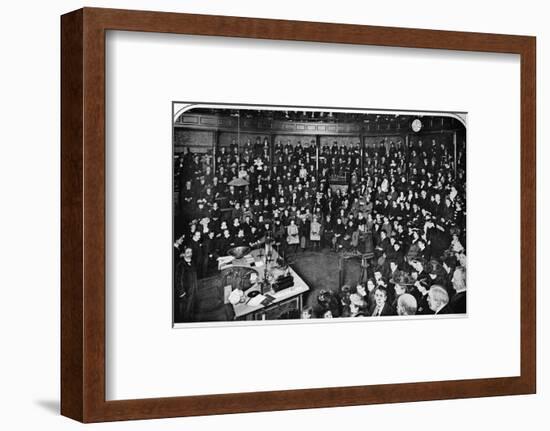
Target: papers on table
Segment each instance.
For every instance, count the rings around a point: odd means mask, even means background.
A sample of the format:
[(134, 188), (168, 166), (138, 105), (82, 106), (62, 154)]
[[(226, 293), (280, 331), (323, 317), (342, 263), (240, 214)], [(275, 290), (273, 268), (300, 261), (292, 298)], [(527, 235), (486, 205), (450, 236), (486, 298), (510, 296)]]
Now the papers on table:
[(267, 297), (263, 296), (265, 295), (259, 294), (254, 297), (250, 299), (247, 303), (248, 306), (254, 307), (260, 305), (261, 302)]

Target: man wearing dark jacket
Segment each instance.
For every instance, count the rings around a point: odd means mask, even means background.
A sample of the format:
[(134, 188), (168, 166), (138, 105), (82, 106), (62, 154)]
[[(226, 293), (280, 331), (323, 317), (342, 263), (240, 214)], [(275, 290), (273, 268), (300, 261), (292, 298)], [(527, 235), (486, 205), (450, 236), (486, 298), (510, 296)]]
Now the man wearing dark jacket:
[(456, 292), (449, 302), (449, 306), (453, 313), (461, 314), (465, 314), (467, 309), (466, 296), (466, 268), (462, 266), (459, 266), (455, 269), (452, 280), (453, 286)]
[(192, 250), (192, 257), (195, 268), (197, 268), (199, 272), (199, 277), (203, 278), (204, 274), (202, 273), (205, 257), (203, 239), (201, 238), (201, 234), (197, 229), (194, 233), (189, 245)]
[(395, 310), (387, 302), (388, 297), (387, 292), (385, 288), (379, 286), (376, 288), (374, 296), (375, 300), (374, 306), (370, 314), (372, 317), (387, 316), (396, 315)]
[(197, 275), (195, 267), (192, 260), (193, 252), (191, 247), (187, 246), (184, 250), (183, 257), (176, 265), (174, 283), (174, 323), (185, 322), (193, 322), (194, 318), (197, 286)]

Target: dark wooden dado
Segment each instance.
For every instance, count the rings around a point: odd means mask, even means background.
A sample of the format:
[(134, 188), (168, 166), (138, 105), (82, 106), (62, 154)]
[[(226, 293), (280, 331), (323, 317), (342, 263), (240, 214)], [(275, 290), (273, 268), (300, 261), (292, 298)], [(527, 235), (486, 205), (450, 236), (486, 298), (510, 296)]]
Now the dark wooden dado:
[[(266, 138), (271, 148), (278, 140), (285, 144), (289, 141), (293, 146), (299, 141), (304, 145), (330, 146), (334, 141), (339, 145), (358, 144), (363, 143), (367, 148), (383, 139), (388, 139), (403, 143), (415, 142), (419, 139), (430, 139), (438, 135), (454, 136), (458, 142), (464, 142), (466, 137), (466, 129), (458, 119), (448, 116), (422, 116), (423, 128), (418, 134), (411, 130), (410, 123), (417, 115), (384, 115), (368, 114), (364, 116), (369, 122), (358, 120), (354, 122), (304, 121), (282, 121), (263, 117), (251, 118), (231, 116), (223, 113), (215, 114), (193, 113), (191, 110), (180, 115), (174, 122), (174, 149), (177, 154), (188, 148), (192, 151), (201, 153), (228, 146), (233, 139), (242, 143), (250, 140), (253, 144), (258, 138), (263, 143)], [(223, 104), (219, 109), (224, 110)], [(246, 113), (246, 109), (241, 110)]]
[[(259, 133), (305, 135), (337, 135), (342, 136), (375, 135), (381, 133), (405, 133), (410, 131), (410, 123), (417, 116), (409, 115), (398, 116), (392, 115), (385, 116), (387, 119), (378, 120), (372, 119), (368, 123), (352, 122), (346, 123), (322, 121), (290, 121), (272, 120), (264, 118), (242, 118), (239, 125), (239, 118), (227, 115), (197, 114), (187, 112), (180, 115), (173, 124), (177, 128), (182, 128), (204, 130), (233, 131), (238, 129), (242, 132)], [(455, 131), (463, 129), (462, 123), (457, 119), (453, 117), (429, 115), (422, 118), (424, 131), (438, 130)]]

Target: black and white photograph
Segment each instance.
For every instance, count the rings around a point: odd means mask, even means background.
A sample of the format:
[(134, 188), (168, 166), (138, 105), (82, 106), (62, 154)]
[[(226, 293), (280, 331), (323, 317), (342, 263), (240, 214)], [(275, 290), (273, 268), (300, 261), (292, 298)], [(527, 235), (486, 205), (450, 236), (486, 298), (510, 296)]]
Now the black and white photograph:
[(173, 323), (176, 328), (211, 322), (247, 322), (313, 319), (385, 319), (466, 317), (467, 244), (466, 211), (466, 113), (306, 107), (260, 106), (173, 102), (173, 224)]

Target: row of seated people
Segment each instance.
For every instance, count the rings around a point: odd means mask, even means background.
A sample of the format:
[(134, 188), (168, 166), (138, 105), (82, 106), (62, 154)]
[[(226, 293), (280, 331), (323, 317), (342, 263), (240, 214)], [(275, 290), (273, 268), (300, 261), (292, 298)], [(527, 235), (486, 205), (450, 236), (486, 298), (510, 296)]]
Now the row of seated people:
[[(263, 145), (258, 139), (253, 146), (250, 140), (240, 144), (233, 140), (229, 146), (220, 146), (217, 153), (223, 160), (227, 154), (231, 157), (231, 163), (237, 162), (239, 157), (261, 158), (265, 154), (277, 156), (283, 155), (297, 158), (316, 157), (317, 151), (315, 140), (303, 143), (299, 140), (294, 144), (288, 139), (284, 145), (279, 139), (275, 142), (272, 149), (268, 140), (264, 139)], [(376, 143), (364, 145), (364, 154), (369, 158), (380, 158), (384, 157), (395, 158), (396, 153), (414, 152), (415, 154), (430, 153), (438, 159), (449, 156), (450, 150), (450, 144), (440, 140), (434, 139), (427, 143), (419, 140), (406, 147), (401, 140), (394, 140), (383, 139)], [(325, 143), (320, 144), (319, 155), (328, 158), (336, 156), (353, 157), (361, 154), (360, 143), (350, 144), (339, 143), (335, 140), (332, 145)], [(177, 162), (188, 167), (195, 161), (193, 153), (188, 149)]]
[(212, 216), (190, 223), (189, 230), (184, 232), (176, 239), (174, 256), (178, 256), (182, 246), (189, 245), (193, 250), (194, 258), (200, 277), (208, 276), (215, 267), (217, 257), (227, 255), (230, 249), (239, 246), (247, 246), (253, 249), (261, 247), (267, 236), (273, 239), (279, 254), (288, 257), (300, 251), (313, 250), (319, 251), (329, 249), (363, 254), (367, 254), (379, 265), (390, 259), (395, 259), (400, 265), (407, 259), (416, 257), (441, 259), (449, 255), (459, 255), (466, 252), (459, 238), (459, 231), (451, 229), (449, 233), (439, 228), (432, 222), (429, 213), (419, 218), (424, 221), (422, 228), (411, 225), (407, 227), (403, 221), (391, 216), (382, 217), (379, 213), (374, 218), (370, 212), (365, 218), (361, 211), (355, 218), (352, 212), (333, 221), (330, 214), (323, 219), (306, 211), (302, 214), (298, 211), (292, 215), (285, 210), (282, 214), (275, 214), (274, 220), (266, 220), (261, 214), (256, 221), (249, 213), (241, 217), (236, 217), (230, 222)]
[[(332, 147), (325, 145), (320, 149), (318, 159), (314, 145), (302, 147), (301, 143), (294, 145), (287, 143), (284, 147), (280, 140), (274, 147), (273, 155), (266, 141), (260, 154), (246, 145), (240, 146), (233, 144), (229, 147), (220, 147), (213, 156), (210, 151), (206, 153), (192, 153), (189, 148), (182, 154), (176, 155), (175, 162), (175, 176), (184, 180), (206, 171), (206, 175), (214, 175), (214, 164), (217, 170), (216, 175), (223, 177), (219, 170), (221, 168), (228, 172), (232, 169), (236, 171), (243, 167), (248, 171), (253, 166), (294, 166), (298, 168), (315, 169), (318, 163), (320, 173), (326, 168), (334, 172), (345, 169), (351, 172), (361, 167), (361, 153), (358, 145), (354, 146), (338, 145), (334, 143)], [(382, 142), (377, 146), (366, 146), (364, 156), (364, 167), (365, 173), (370, 173), (374, 170), (381, 168), (388, 170), (392, 168), (398, 168), (404, 172), (405, 166), (410, 170), (415, 169), (419, 170), (423, 168), (433, 170), (452, 162), (452, 153), (447, 144), (432, 139), (431, 144), (425, 145), (420, 141), (413, 146), (406, 148), (399, 142)]]
[(355, 286), (344, 285), (341, 289), (332, 290), (328, 289), (319, 292), (312, 306), (304, 311), (302, 318), (328, 318), (374, 316), (462, 314), (466, 313), (466, 267), (451, 254), (443, 260), (443, 265), (434, 259), (428, 262), (421, 258), (413, 259), (401, 266), (396, 260), (390, 260), (390, 273), (386, 272), (383, 268), (375, 267), (373, 276)]
[(392, 216), (373, 215), (368, 212), (366, 217), (360, 211), (356, 218), (352, 212), (336, 217), (335, 222), (329, 213), (322, 219), (318, 211), (313, 216), (308, 210), (292, 214), (286, 210), (281, 214), (276, 214), (273, 220), (265, 219), (261, 213), (256, 219), (248, 214), (242, 217), (236, 217), (230, 222), (216, 218), (214, 214), (189, 224), (189, 229), (182, 232), (176, 239), (176, 249), (174, 255), (178, 256), (180, 246), (189, 245), (193, 248), (196, 263), (201, 278), (210, 273), (217, 257), (226, 255), (229, 249), (239, 246), (260, 247), (268, 234), (273, 238), (279, 253), (285, 256), (301, 251), (331, 249), (335, 251), (349, 251), (364, 254), (370, 252), (375, 259), (395, 258), (402, 263), (406, 257), (421, 256), (426, 259), (442, 257), (450, 253), (464, 253), (465, 249), (459, 236), (460, 232), (457, 228), (445, 229), (435, 224), (430, 214), (421, 211), (414, 224)]
[[(356, 248), (362, 243), (364, 249), (372, 249), (365, 242), (366, 236), (371, 233), (374, 244), (386, 250), (391, 247), (399, 248), (403, 254), (414, 243), (430, 245), (436, 258), (448, 247), (451, 240), (459, 248), (465, 233), (457, 226), (465, 226), (465, 212), (454, 185), (440, 190), (430, 190), (424, 180), (418, 183), (421, 192), (409, 190), (407, 194), (402, 190), (398, 193), (395, 185), (383, 180), (375, 192), (368, 184), (368, 180), (344, 191), (325, 188), (323, 182), (317, 190), (312, 179), (294, 187), (291, 182), (285, 192), (284, 185), (279, 183), (276, 190), (269, 181), (264, 191), (262, 182), (251, 193), (249, 189), (238, 194), (232, 186), (225, 197), (230, 207), (221, 210), (209, 187), (188, 188), (183, 201), (184, 207), (176, 221), (176, 233), (183, 242), (191, 240), (195, 230), (199, 230), (199, 238), (206, 241), (206, 237), (220, 243), (213, 246), (220, 253), (226, 252), (226, 246), (258, 243), (265, 234), (267, 229), (272, 230), (279, 243), (302, 249), (330, 244), (336, 249), (346, 245), (347, 240)], [(377, 196), (375, 201), (369, 200), (371, 193)], [(204, 183), (204, 178), (200, 178), (199, 186)], [(279, 199), (273, 195), (273, 190), (279, 195)], [(445, 196), (444, 204), (440, 196)]]
[[(306, 308), (301, 316), (288, 316), (279, 318), (323, 318), (383, 316), (462, 314), (466, 313), (466, 276), (465, 255), (456, 252), (444, 258), (441, 265), (436, 258), (427, 262), (421, 257), (414, 257), (402, 262), (392, 258), (381, 264), (369, 268), (365, 273), (365, 280), (355, 286), (344, 285), (340, 290), (321, 289), (317, 295), (313, 307)], [(184, 258), (176, 265), (175, 282), (175, 311), (176, 321), (192, 321), (196, 318), (201, 319), (199, 311), (209, 312), (206, 317), (224, 320), (232, 318), (231, 307), (223, 306), (219, 299), (220, 293), (214, 295), (219, 303), (215, 310), (197, 305), (199, 298), (205, 299), (205, 292), (197, 291), (196, 284), (196, 271), (193, 256), (194, 250), (189, 246), (184, 246)]]
[[(305, 310), (301, 318), (325, 318), (377, 316), (444, 314), (466, 314), (466, 270), (464, 258), (456, 259), (455, 255), (448, 255), (441, 265), (438, 260), (433, 259), (427, 263), (422, 257), (414, 258), (402, 263), (392, 258), (387, 266), (379, 265), (368, 271), (372, 276), (353, 287), (345, 285), (339, 290), (322, 290), (318, 293), (314, 306)], [(183, 276), (179, 273), (177, 279)]]

